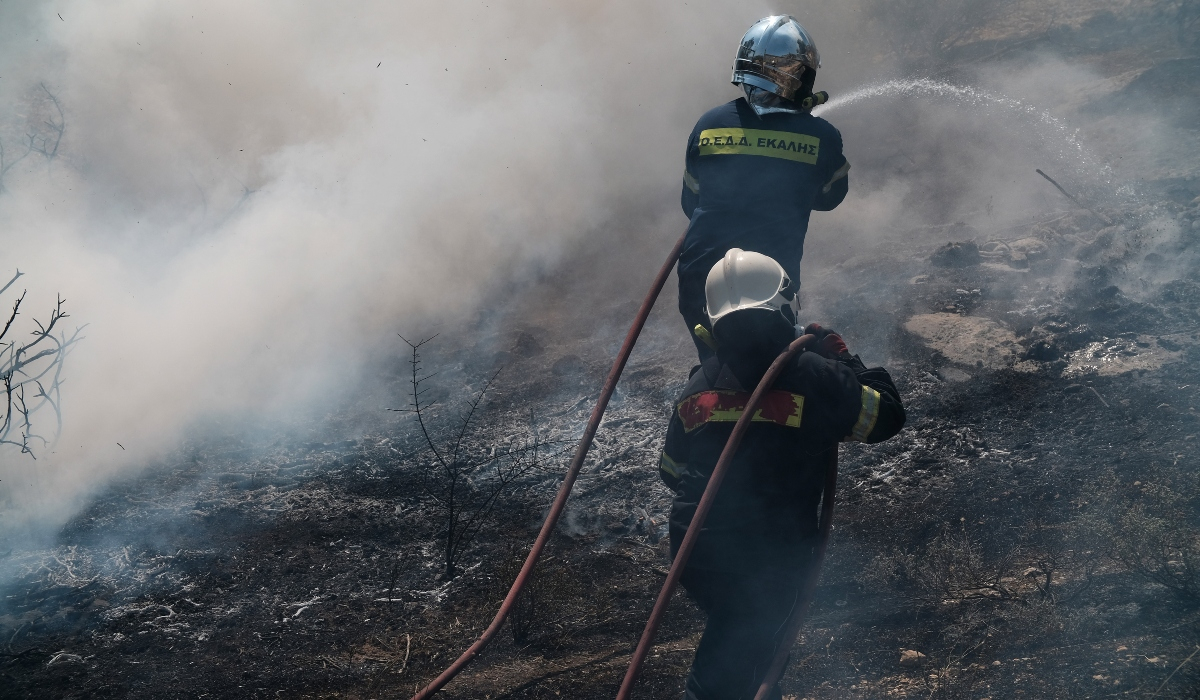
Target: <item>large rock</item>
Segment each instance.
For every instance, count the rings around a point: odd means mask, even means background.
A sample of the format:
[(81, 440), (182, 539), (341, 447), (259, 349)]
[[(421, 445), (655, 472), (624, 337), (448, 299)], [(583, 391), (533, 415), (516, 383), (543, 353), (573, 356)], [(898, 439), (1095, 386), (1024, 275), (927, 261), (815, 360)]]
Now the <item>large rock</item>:
[(918, 651), (909, 649), (909, 650), (902, 650), (899, 660), (899, 664), (902, 666), (913, 666), (920, 665), (926, 657), (926, 655)]
[(957, 364), (995, 369), (1012, 365), (1023, 351), (1014, 333), (1001, 325), (987, 318), (946, 313), (915, 315), (905, 323), (905, 330), (917, 336), (928, 347), (939, 352), (950, 361)]
[(1043, 241), (1034, 237), (1026, 237), (1013, 241), (1008, 244), (1010, 264), (1016, 267), (1027, 267), (1031, 261), (1047, 258), (1049, 251), (1049, 246)]

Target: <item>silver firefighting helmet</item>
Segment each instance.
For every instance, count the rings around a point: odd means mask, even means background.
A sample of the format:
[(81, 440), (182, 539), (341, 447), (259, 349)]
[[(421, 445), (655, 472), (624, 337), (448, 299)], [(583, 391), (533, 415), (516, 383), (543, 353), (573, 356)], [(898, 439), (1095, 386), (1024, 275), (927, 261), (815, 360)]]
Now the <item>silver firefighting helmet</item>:
[(776, 112), (798, 112), (797, 104), (810, 95), (816, 70), (820, 67), (820, 58), (813, 41), (806, 31), (793, 17), (786, 15), (774, 15), (759, 20), (744, 35), (735, 58), (731, 83), (743, 86), (749, 103), (759, 115)]
[(710, 327), (714, 328), (719, 320), (734, 312), (750, 309), (762, 309), (783, 313), (784, 307), (790, 307), (794, 317), (794, 298), (786, 291), (790, 284), (790, 280), (781, 265), (771, 258), (759, 253), (733, 248), (711, 269), (706, 280), (705, 291)]

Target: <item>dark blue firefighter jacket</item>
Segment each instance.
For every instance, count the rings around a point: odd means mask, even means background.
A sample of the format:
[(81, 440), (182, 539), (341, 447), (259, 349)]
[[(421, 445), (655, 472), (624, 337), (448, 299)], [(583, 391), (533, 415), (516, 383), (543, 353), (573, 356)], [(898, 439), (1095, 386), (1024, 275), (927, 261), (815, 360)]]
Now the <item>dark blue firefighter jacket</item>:
[(703, 284), (710, 269), (732, 247), (763, 253), (779, 262), (797, 286), (804, 240), (812, 210), (828, 211), (838, 206), (847, 194), (847, 161), (843, 155), (841, 133), (824, 119), (807, 114), (768, 114), (760, 118), (742, 97), (707, 112), (695, 126), (688, 140), (681, 204), (691, 220), (678, 266), (680, 286), (680, 308), (686, 319), (697, 312), (684, 304), (704, 306)]
[[(817, 530), (819, 505), (830, 452), (841, 441), (876, 443), (896, 435), (907, 420), (899, 392), (884, 367), (868, 368), (855, 356), (831, 361), (813, 352), (803, 352), (788, 366), (758, 409), (717, 495), (688, 564), (689, 568), (733, 572), (747, 575), (791, 571), (804, 565)], [(675, 491), (670, 517), (671, 556), (677, 552), (719, 458), (766, 366), (748, 374), (718, 357), (707, 358), (695, 371), (673, 407), (659, 467), (664, 482)]]

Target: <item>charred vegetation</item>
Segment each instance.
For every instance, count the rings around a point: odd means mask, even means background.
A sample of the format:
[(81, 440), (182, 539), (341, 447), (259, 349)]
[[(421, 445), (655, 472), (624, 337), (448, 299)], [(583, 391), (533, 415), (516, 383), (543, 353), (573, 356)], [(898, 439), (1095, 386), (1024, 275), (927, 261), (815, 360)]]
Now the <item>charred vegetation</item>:
[(388, 410), (410, 413), (416, 421), (420, 435), (431, 458), (423, 468), (423, 491), (439, 513), (438, 520), (443, 523), (443, 578), (449, 580), (459, 573), (459, 562), (480, 532), (492, 524), (493, 513), (513, 488), (545, 468), (545, 462), (558, 456), (550, 450), (559, 443), (542, 441), (530, 410), (529, 435), (510, 434), (499, 445), (478, 435), (491, 432), (479, 426), (481, 408), (502, 368), (495, 371), (469, 401), (451, 431), (449, 442), (439, 448), (435, 428), (428, 423), (438, 406), (421, 400), (430, 387), (426, 386), (433, 375), (422, 376), (421, 350), (432, 338), (413, 343), (401, 337), (411, 350), (410, 367), (411, 400), (408, 408)]
[[(28, 325), (17, 323), (27, 292), (23, 291), (14, 299), (12, 308), (0, 329), (0, 382), (3, 388), (3, 407), (0, 411), (0, 450), (9, 446), (34, 459), (39, 450), (50, 448), (62, 430), (61, 389), (65, 359), (75, 344), (81, 339), (82, 326), (69, 332), (60, 327), (62, 321), (70, 316), (64, 312), (64, 301), (60, 296), (44, 322), (33, 317)], [(4, 295), (23, 274), (18, 270), (10, 280), (0, 288), (0, 295)]]
[[(855, 187), (884, 187), (882, 173), (910, 178), (920, 185), (894, 195), (897, 205), (935, 212), (866, 250), (822, 249), (815, 224), (805, 265), (806, 304), (871, 364), (885, 363), (898, 381), (910, 417), (906, 431), (882, 445), (843, 445), (835, 527), (817, 598), (783, 684), (797, 698), (1195, 697), (1200, 684), (1200, 462), (1200, 404), (1200, 180), (1192, 122), (1176, 119), (1200, 99), (1173, 79), (1194, 61), (1196, 9), (1179, 2), (1001, 4), (960, 1), (890, 47), (904, 65), (945, 73), (1044, 47), (1104, 66), (1102, 97), (1076, 105), (1080, 113), (1110, 120), (1135, 101), (1167, 102), (1181, 135), (1168, 164), (1116, 194), (1034, 161), (1023, 170), (1045, 193), (1044, 207), (1003, 225), (990, 225), (994, 201), (984, 196), (969, 222), (950, 207), (965, 182), (927, 187), (937, 157), (887, 142), (854, 166)], [(416, 341), (372, 368), (364, 387), (317, 419), (199, 433), (154, 469), (110, 484), (46, 544), (21, 548), (0, 542), (0, 695), (19, 697), (406, 697), (434, 677), (487, 626), (532, 541), (564, 467), (560, 452), (577, 441), (611, 357), (653, 269), (629, 259), (664, 253), (674, 236), (643, 227), (577, 242), (571, 260), (469, 324), (444, 330), (436, 345)], [(660, 299), (610, 407), (562, 522), (504, 634), (442, 694), (445, 698), (612, 698), (669, 564), (666, 522), (670, 493), (654, 474), (667, 414), (694, 356), (668, 292)], [(704, 620), (681, 593), (671, 607), (638, 687), (642, 697), (677, 698)], [(874, 20), (906, 27), (933, 12), (917, 3), (871, 3)], [(581, 279), (580, 259), (612, 279)]]

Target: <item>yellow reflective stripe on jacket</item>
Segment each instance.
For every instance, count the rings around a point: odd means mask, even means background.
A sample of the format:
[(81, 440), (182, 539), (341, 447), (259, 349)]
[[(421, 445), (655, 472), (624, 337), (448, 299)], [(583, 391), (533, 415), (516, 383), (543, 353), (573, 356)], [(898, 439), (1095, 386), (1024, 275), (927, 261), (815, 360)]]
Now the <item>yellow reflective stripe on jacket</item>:
[(667, 455), (665, 451), (661, 454), (659, 469), (675, 478), (680, 478), (683, 470), (686, 466), (686, 463), (677, 463)]
[[(677, 405), (677, 411), (685, 431), (689, 432), (707, 423), (718, 422), (736, 422), (741, 418), (751, 393), (722, 390), (708, 390), (689, 396)], [(792, 428), (800, 428), (805, 398), (801, 395), (779, 390), (773, 390), (766, 393), (751, 420), (755, 422), (768, 422)]]
[(699, 194), (700, 190), (700, 185), (698, 181), (690, 172), (685, 169), (683, 176), (683, 184), (694, 194)]
[(861, 408), (858, 420), (852, 430), (850, 440), (864, 442), (875, 426), (879, 415), (881, 400), (879, 392), (867, 386), (863, 386), (862, 391)]
[(789, 132), (735, 128), (720, 128), (701, 131), (699, 138), (699, 152), (700, 156), (730, 154), (754, 155), (780, 158), (810, 164), (817, 164), (820, 139), (809, 135)]

